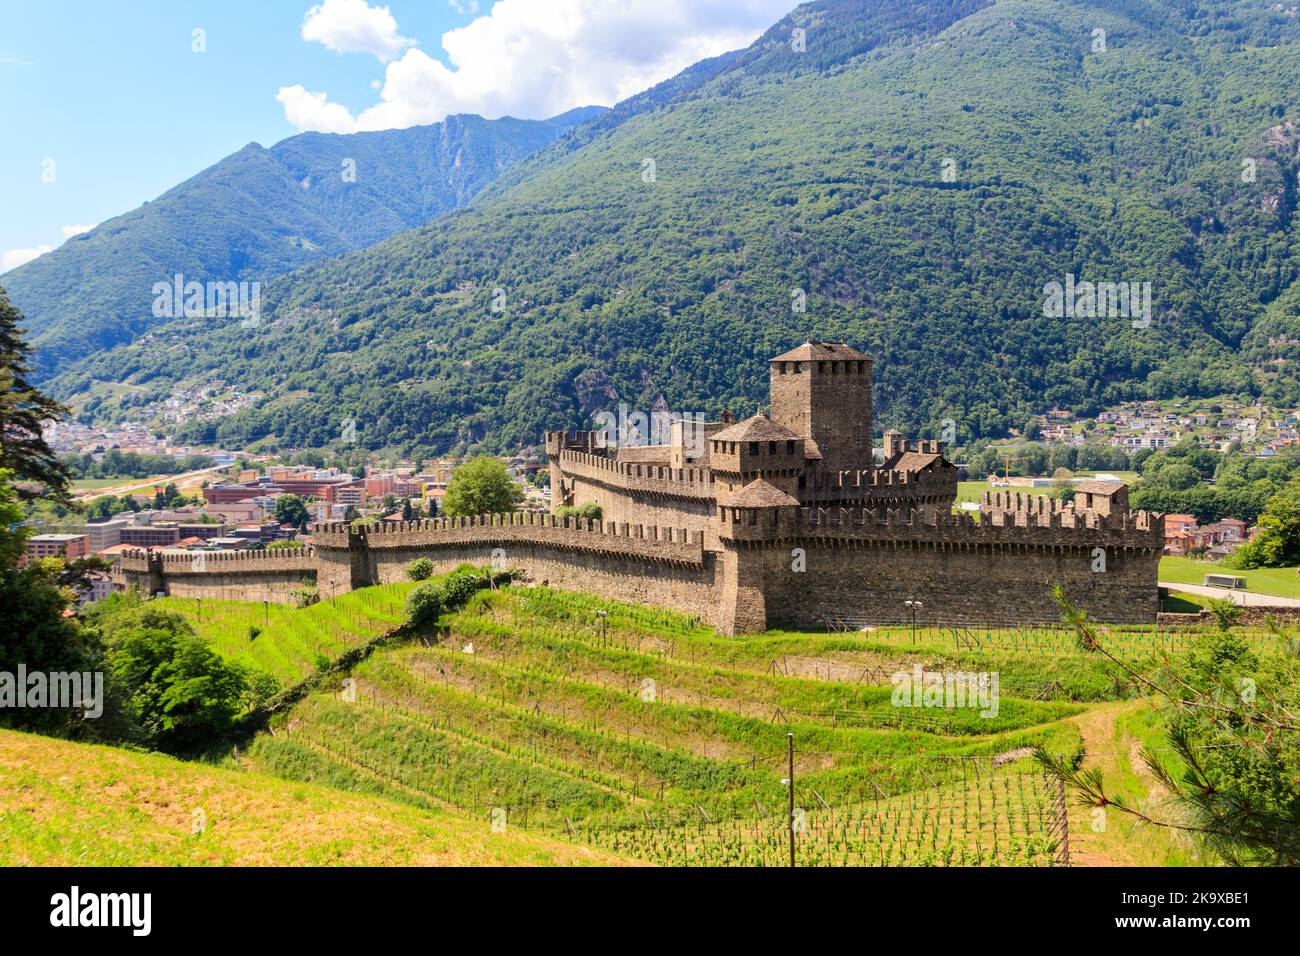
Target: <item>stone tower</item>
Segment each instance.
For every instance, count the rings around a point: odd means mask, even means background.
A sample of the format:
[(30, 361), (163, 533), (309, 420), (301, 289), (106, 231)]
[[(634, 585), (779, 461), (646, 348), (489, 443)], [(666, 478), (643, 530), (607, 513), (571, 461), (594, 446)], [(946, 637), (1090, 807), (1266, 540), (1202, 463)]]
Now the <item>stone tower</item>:
[(807, 449), (812, 457), (820, 456), (822, 469), (832, 472), (870, 468), (872, 464), (872, 357), (841, 343), (808, 342), (770, 361), (771, 420), (798, 435), (811, 439), (814, 446)]

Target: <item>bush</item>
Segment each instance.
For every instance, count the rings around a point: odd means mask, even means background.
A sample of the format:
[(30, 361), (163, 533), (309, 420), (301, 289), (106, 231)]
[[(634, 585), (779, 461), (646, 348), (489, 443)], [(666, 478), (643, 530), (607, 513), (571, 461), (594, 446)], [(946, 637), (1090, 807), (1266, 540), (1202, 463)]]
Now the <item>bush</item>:
[(555, 513), (557, 517), (572, 517), (600, 521), (603, 516), (603, 510), (601, 504), (594, 502), (588, 502), (580, 506), (563, 506), (557, 509)]
[(406, 602), (407, 624), (412, 627), (418, 628), (427, 626), (437, 619), (445, 604), (443, 588), (435, 582), (426, 581), (416, 586), (409, 594)]
[(485, 586), (487, 581), (482, 573), (476, 570), (457, 570), (447, 577), (443, 585), (444, 606), (449, 610), (455, 610), (464, 606), (476, 592)]
[(408, 563), (405, 570), (408, 578), (413, 581), (423, 581), (429, 578), (432, 574), (435, 566), (430, 558), (418, 558)]
[(307, 607), (319, 601), (319, 592), (315, 584), (308, 579), (304, 579), (301, 585), (290, 592), (295, 606), (301, 608)]

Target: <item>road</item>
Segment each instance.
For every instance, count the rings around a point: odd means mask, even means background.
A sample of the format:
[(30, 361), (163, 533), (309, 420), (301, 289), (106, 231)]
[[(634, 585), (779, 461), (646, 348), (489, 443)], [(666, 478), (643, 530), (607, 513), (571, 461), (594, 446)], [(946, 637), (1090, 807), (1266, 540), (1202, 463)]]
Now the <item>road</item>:
[(1254, 592), (1161, 581), (1158, 585), (1177, 591), (1208, 597), (1227, 598), (1245, 606), (1300, 607), (1300, 599), (1290, 598)]

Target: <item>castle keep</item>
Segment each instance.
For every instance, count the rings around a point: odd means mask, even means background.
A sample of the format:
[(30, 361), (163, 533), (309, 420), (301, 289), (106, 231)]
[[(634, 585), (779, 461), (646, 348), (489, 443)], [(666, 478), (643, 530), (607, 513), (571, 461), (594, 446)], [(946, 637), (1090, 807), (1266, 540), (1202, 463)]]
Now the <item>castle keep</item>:
[(740, 421), (672, 422), (668, 444), (617, 447), (598, 431), (547, 433), (553, 509), (598, 503), (602, 521), (533, 513), (389, 523), (357, 531), (339, 523), (315, 528), (314, 551), (285, 553), (273, 563), (245, 557), (199, 569), (141, 554), (123, 555), (119, 580), (162, 592), (226, 596), (243, 582), (266, 600), (286, 599), (303, 570), (313, 568), (322, 598), (371, 584), (402, 580), (407, 562), (429, 556), (441, 572), (465, 561), (517, 567), (533, 580), (700, 615), (726, 633), (826, 624), (828, 618), (861, 623), (904, 620), (905, 601), (920, 602), (920, 620), (941, 622), (1048, 621), (1059, 616), (1049, 591), (1057, 583), (1097, 621), (1154, 622), (1158, 608), (1157, 565), (1163, 545), (1163, 516), (1129, 511), (1124, 486), (1085, 482), (1074, 502), (1009, 494), (986, 495), (978, 513), (953, 513), (958, 475), (937, 441), (907, 441), (896, 430), (884, 433), (883, 462), (875, 463), (872, 445), (872, 358), (843, 344), (810, 342), (770, 360), (771, 411)]

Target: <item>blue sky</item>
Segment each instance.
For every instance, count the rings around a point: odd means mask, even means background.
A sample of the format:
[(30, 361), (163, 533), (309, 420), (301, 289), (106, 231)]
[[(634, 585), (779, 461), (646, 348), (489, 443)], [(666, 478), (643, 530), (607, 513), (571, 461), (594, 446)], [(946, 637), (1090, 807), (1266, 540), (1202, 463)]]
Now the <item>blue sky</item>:
[[(308, 3), (230, 0), (131, 0), (127, 3), (4, 0), (0, 5), (0, 100), (6, 146), (0, 153), (0, 250), (61, 243), (63, 226), (95, 224), (134, 207), (253, 141), (268, 145), (300, 131), (288, 121), (275, 93), (281, 87), (301, 82), (311, 89), (326, 87), (343, 103), (359, 109), (376, 97), (370, 81), (383, 78), (384, 66), (371, 56), (336, 53), (299, 37)], [(435, 52), (440, 34), (471, 19), (436, 1), (390, 5), (401, 10), (404, 35), (435, 40), (426, 48)], [(192, 53), (192, 30), (206, 31), (206, 53)], [(54, 183), (42, 182), (43, 162), (54, 158)]]
[(252, 141), (266, 146), (306, 129), (342, 132), (432, 123), (455, 111), (540, 118), (583, 104), (611, 105), (703, 58), (746, 45), (795, 4), (792, 0), (422, 0), (391, 0), (385, 5), (355, 0), (137, 0), (117, 4), (86, 0), (0, 0), (0, 123), (6, 133), (0, 168), (0, 272), (62, 243), (69, 234), (136, 207)]

